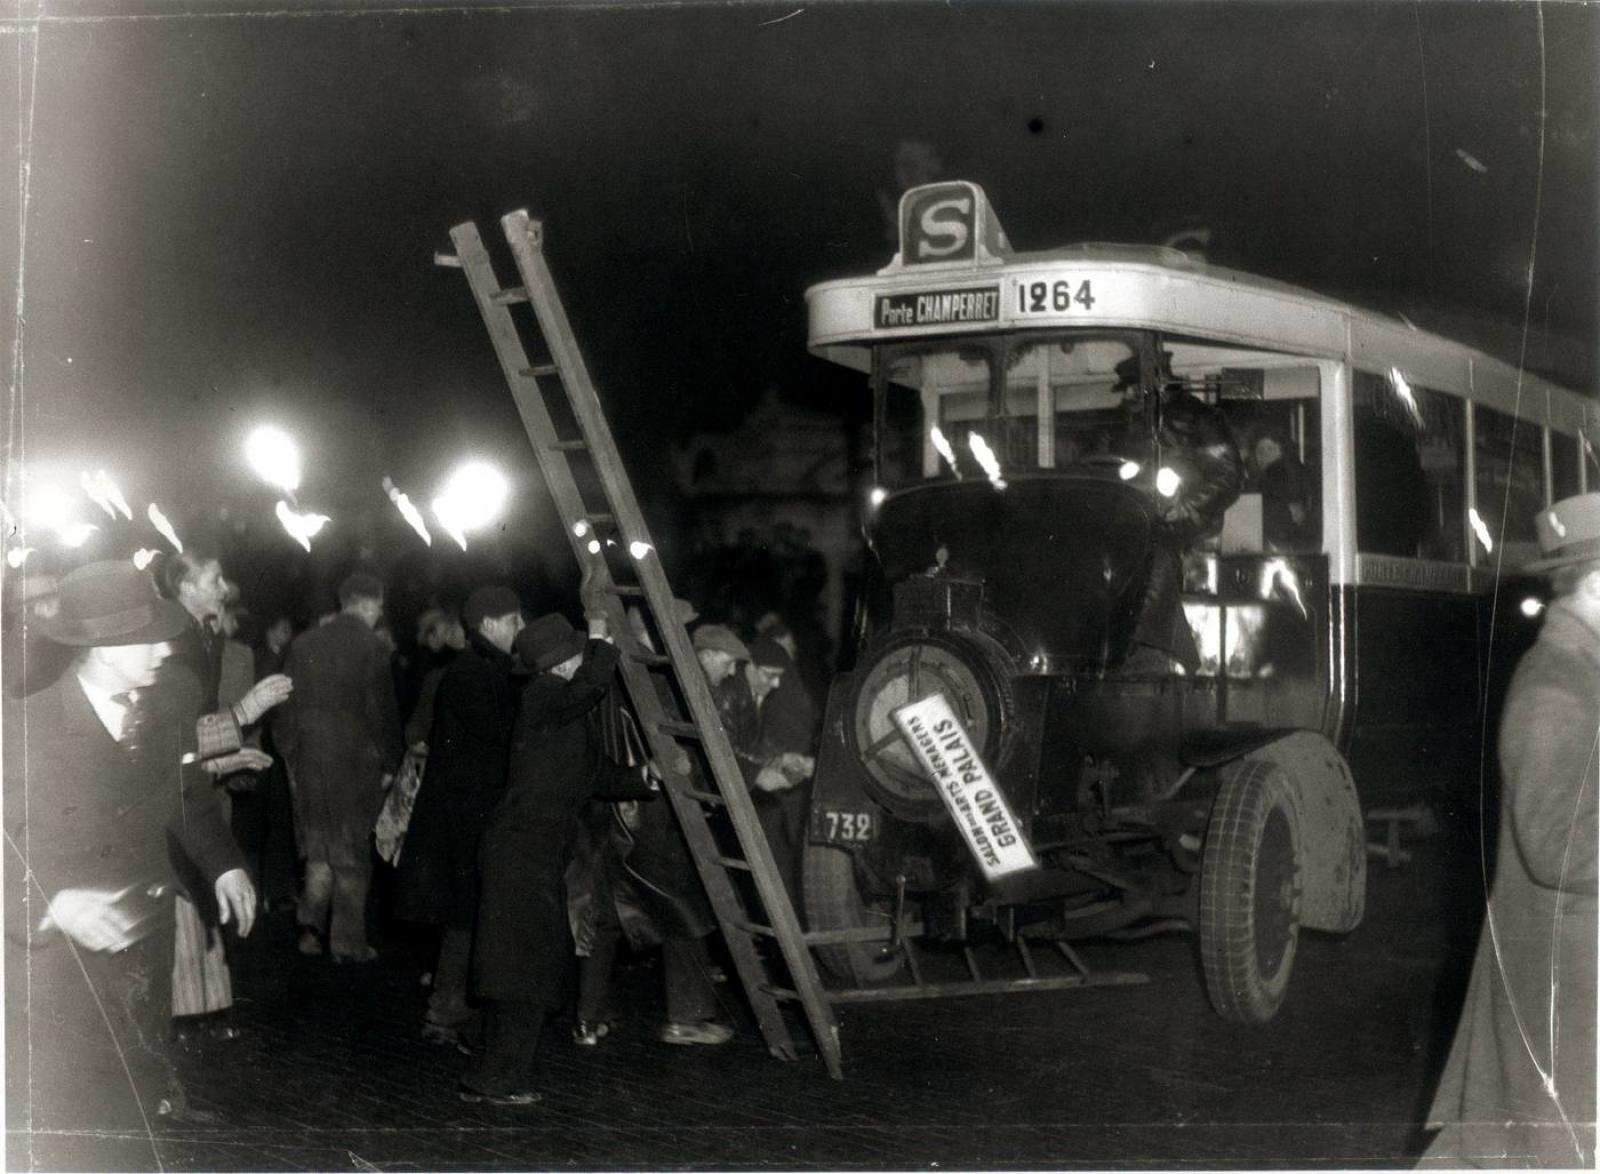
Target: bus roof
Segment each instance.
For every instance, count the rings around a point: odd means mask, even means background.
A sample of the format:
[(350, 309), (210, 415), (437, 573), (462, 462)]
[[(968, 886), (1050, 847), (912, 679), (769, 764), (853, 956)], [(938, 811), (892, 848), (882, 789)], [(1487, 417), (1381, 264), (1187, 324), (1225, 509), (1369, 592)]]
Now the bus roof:
[(1210, 264), (1184, 251), (1158, 246), (1084, 243), (1038, 252), (1013, 252), (979, 185), (959, 180), (909, 189), (900, 202), (900, 250), (888, 266), (873, 275), (825, 281), (807, 289), (808, 346), (820, 357), (862, 370), (869, 366), (868, 343), (1029, 329), (1056, 330), (1067, 328), (1147, 329), (1263, 350), (1351, 361), (1380, 371), (1399, 364), (1412, 380), (1507, 407), (1519, 393), (1577, 397), (1575, 393), (1455, 341), (1414, 328), (1405, 322), (1282, 282)]

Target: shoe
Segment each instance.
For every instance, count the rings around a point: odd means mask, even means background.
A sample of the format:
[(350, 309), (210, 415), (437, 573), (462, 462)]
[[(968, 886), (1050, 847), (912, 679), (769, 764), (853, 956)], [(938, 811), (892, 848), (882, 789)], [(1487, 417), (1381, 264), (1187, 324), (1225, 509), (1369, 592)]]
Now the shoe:
[(308, 928), (302, 928), (297, 943), (297, 950), (301, 955), (310, 956), (319, 956), (323, 954), (324, 950), (319, 936), (315, 930)]
[(353, 954), (337, 952), (331, 953), (331, 961), (336, 964), (363, 964), (375, 961), (379, 955), (374, 947), (367, 945), (361, 952)]
[(539, 1103), (542, 1099), (542, 1094), (532, 1090), (521, 1090), (498, 1094), (482, 1092), (460, 1082), (457, 1086), (458, 1099), (467, 1104), (487, 1104), (499, 1106), (527, 1106)]
[(192, 1051), (208, 1045), (234, 1042), (244, 1036), (243, 1030), (229, 1020), (223, 1012), (181, 1016), (173, 1018), (172, 1041), (185, 1050)]
[(593, 1021), (580, 1019), (575, 1025), (572, 1032), (572, 1038), (574, 1043), (581, 1046), (595, 1046), (610, 1034), (610, 1025), (601, 1019)]
[(728, 1025), (712, 1021), (703, 1021), (692, 1023), (669, 1022), (662, 1027), (658, 1037), (663, 1043), (680, 1045), (718, 1045), (726, 1043), (733, 1038), (734, 1032)]

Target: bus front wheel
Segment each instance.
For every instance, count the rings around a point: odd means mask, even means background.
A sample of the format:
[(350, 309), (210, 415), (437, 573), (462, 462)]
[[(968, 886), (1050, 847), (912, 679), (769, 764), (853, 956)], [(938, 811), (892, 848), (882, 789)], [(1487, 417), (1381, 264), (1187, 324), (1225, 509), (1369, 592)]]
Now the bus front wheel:
[(1213, 1005), (1223, 1018), (1242, 1023), (1264, 1023), (1274, 1017), (1284, 997), (1295, 958), (1300, 916), (1302, 869), (1300, 834), (1289, 779), (1280, 766), (1260, 760), (1247, 760), (1222, 786), (1210, 816), (1201, 866), (1199, 941), (1206, 986)]
[[(851, 855), (847, 850), (809, 842), (804, 845), (803, 870), (804, 899), (809, 929), (814, 931), (877, 928), (887, 929), (893, 913), (884, 903), (867, 904), (861, 896)], [(839, 980), (859, 986), (885, 982), (899, 973), (905, 961), (900, 951), (875, 942), (848, 942), (816, 946), (815, 953), (822, 966)]]

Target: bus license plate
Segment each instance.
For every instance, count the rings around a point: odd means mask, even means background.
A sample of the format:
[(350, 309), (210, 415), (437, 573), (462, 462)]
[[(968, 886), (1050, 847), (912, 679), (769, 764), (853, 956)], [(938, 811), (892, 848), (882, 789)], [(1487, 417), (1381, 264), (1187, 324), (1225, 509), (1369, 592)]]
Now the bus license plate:
[(827, 843), (861, 843), (871, 841), (876, 836), (876, 827), (873, 813), (866, 811), (847, 811), (824, 809), (814, 813), (814, 830), (818, 837)]

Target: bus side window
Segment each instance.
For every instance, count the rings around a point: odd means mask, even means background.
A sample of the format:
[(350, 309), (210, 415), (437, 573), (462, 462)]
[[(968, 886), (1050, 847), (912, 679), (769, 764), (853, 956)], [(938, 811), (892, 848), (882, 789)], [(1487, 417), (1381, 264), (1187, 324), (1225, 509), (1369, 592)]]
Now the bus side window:
[(1354, 383), (1354, 438), (1357, 547), (1361, 552), (1456, 562), (1465, 562), (1463, 401), (1442, 393), (1403, 385), (1397, 388), (1382, 376), (1357, 370)]
[(1264, 552), (1301, 553), (1321, 549), (1321, 452), (1319, 418), (1316, 399), (1270, 402), (1224, 401), (1223, 405), (1244, 461), (1246, 477), (1240, 497), (1224, 520), (1222, 550), (1226, 553)]
[[(1474, 406), (1474, 424), (1476, 508), (1500, 557), (1510, 566), (1539, 557), (1534, 518), (1545, 506), (1541, 426), (1480, 406)], [(1480, 561), (1494, 561), (1495, 551), (1479, 548)]]
[(1552, 479), (1551, 501), (1559, 501), (1582, 492), (1580, 465), (1580, 441), (1572, 435), (1553, 430), (1550, 434), (1551, 466)]

